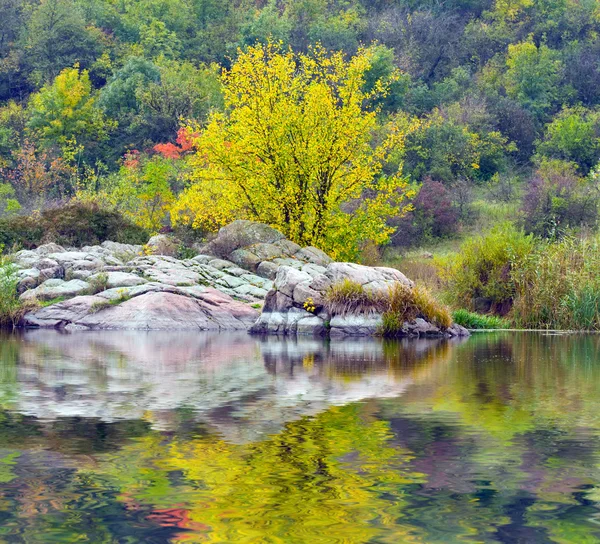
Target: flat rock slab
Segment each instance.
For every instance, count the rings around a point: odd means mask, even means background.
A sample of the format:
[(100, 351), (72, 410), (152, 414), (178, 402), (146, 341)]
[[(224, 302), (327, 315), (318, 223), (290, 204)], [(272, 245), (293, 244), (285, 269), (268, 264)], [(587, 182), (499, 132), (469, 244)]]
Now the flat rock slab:
[(59, 279), (48, 279), (36, 288), (24, 292), (20, 297), (22, 301), (40, 300), (45, 301), (63, 297), (71, 297), (79, 295), (87, 291), (90, 287), (89, 283), (82, 280), (76, 279), (68, 281), (64, 281)]
[(101, 330), (246, 330), (257, 320), (258, 312), (247, 305), (239, 302), (213, 289), (207, 289), (203, 293), (199, 293), (197, 298), (169, 292), (148, 292), (117, 304), (111, 304), (104, 298), (97, 296), (80, 296), (25, 315), (25, 325), (38, 327)]

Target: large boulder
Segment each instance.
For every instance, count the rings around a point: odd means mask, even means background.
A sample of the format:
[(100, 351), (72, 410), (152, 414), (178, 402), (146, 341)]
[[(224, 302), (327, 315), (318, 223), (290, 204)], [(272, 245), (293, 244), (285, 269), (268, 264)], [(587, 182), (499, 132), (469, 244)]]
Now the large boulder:
[[(321, 336), (328, 334), (332, 336), (368, 336), (378, 334), (384, 321), (380, 309), (371, 308), (355, 313), (333, 313), (325, 302), (327, 291), (333, 286), (346, 280), (359, 285), (366, 292), (386, 297), (395, 285), (399, 284), (409, 289), (413, 288), (413, 282), (396, 269), (381, 267), (369, 267), (351, 263), (336, 262), (329, 264), (325, 269), (308, 263), (299, 269), (285, 266), (279, 268), (276, 275), (273, 288), (267, 295), (261, 316), (253, 326), (251, 332), (261, 334), (307, 334)], [(404, 323), (398, 334), (405, 336), (443, 336), (447, 337), (469, 335), (466, 330), (456, 325), (443, 329), (418, 317), (412, 321)]]
[(21, 301), (25, 302), (38, 300), (39, 301), (46, 301), (61, 298), (67, 298), (76, 296), (87, 292), (90, 288), (90, 284), (82, 280), (75, 279), (69, 281), (65, 281), (58, 279), (48, 279), (36, 288), (25, 291), (20, 297)]
[(248, 220), (238, 220), (222, 228), (214, 239), (203, 246), (197, 248), (201, 254), (214, 256), (234, 263), (238, 266), (268, 279), (274, 279), (278, 269), (282, 266), (289, 266), (295, 268), (301, 268), (306, 264), (312, 264), (316, 266), (326, 266), (332, 262), (331, 258), (321, 250), (313, 247), (303, 247), (285, 238), (281, 232), (267, 225)]
[(177, 240), (171, 236), (164, 234), (158, 234), (150, 238), (147, 244), (147, 247), (152, 254), (174, 257), (178, 255), (179, 244)]
[(200, 252), (224, 258), (226, 258), (235, 250), (256, 244), (272, 244), (285, 238), (283, 234), (277, 230), (265, 224), (247, 220), (237, 220), (220, 229), (216, 238), (201, 248)]
[(184, 293), (149, 290), (119, 303), (111, 302), (100, 296), (80, 296), (39, 310), (26, 315), (25, 319), (26, 325), (35, 327), (98, 330), (103, 329), (136, 330), (247, 330), (259, 315), (256, 310), (213, 289), (207, 289), (196, 297), (188, 296)]

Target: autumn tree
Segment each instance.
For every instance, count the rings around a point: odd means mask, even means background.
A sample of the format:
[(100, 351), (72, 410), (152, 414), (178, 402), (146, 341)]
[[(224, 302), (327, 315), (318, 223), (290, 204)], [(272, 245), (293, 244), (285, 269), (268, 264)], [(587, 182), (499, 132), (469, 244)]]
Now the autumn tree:
[(77, 67), (64, 69), (56, 78), (53, 83), (45, 86), (37, 93), (32, 96), (28, 107), (30, 118), (28, 124), (29, 129), (33, 132), (44, 147), (51, 147), (56, 145), (60, 147), (84, 144), (92, 145), (104, 140), (108, 137), (108, 133), (116, 124), (105, 118), (100, 110), (96, 106), (88, 73), (85, 69), (81, 73)]
[(369, 93), (365, 91), (365, 75), (371, 65), (372, 51), (364, 49), (347, 61), (341, 53), (328, 54), (319, 47), (311, 49), (308, 54), (296, 54), (280, 45), (270, 43), (264, 46), (258, 45), (240, 53), (237, 62), (223, 76), (225, 113), (214, 113), (203, 130), (191, 125), (190, 131), (197, 131), (190, 183), (174, 207), (172, 215), (175, 222), (191, 222), (195, 227), (213, 230), (236, 218), (248, 218), (275, 226), (296, 242), (321, 247), (337, 258), (354, 258), (360, 243), (369, 239), (379, 244), (387, 242), (392, 231), (385, 223), (391, 214), (403, 213), (406, 207), (407, 185), (399, 171), (383, 176), (382, 168), (391, 149), (402, 145), (404, 133), (391, 125), (377, 144), (373, 143), (373, 135), (378, 126), (376, 111), (368, 111), (364, 105), (373, 93), (386, 93), (386, 87), (379, 81)]

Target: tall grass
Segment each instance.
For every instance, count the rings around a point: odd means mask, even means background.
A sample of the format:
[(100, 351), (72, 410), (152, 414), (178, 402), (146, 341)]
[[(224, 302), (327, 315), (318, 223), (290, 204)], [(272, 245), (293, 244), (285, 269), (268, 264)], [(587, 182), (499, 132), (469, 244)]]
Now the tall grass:
[(387, 306), (385, 297), (382, 293), (364, 290), (362, 284), (346, 279), (338, 283), (334, 284), (326, 291), (324, 299), (327, 311), (332, 315), (366, 314), (379, 313), (385, 310)]
[(566, 238), (558, 242), (541, 244), (537, 252), (527, 260), (521, 268), (513, 272), (518, 292), (513, 309), (513, 318), (518, 325), (525, 327), (587, 330), (600, 330), (600, 241), (597, 236), (589, 239)]

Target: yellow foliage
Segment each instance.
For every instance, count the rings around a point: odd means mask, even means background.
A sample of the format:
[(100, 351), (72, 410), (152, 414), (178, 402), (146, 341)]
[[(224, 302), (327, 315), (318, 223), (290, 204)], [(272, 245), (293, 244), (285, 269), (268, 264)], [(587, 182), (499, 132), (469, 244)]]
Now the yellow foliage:
[(388, 176), (382, 174), (382, 167), (391, 150), (402, 146), (405, 132), (393, 126), (386, 127), (386, 135), (378, 145), (373, 145), (373, 135), (378, 126), (376, 111), (366, 111), (364, 103), (375, 94), (386, 94), (386, 86), (380, 80), (370, 92), (364, 91), (364, 76), (371, 65), (372, 51), (364, 48), (347, 62), (341, 53), (327, 54), (321, 47), (315, 47), (307, 54), (296, 54), (278, 44), (271, 43), (264, 46), (258, 45), (240, 53), (237, 62), (223, 76), (226, 112), (213, 115), (204, 129), (193, 125), (188, 127), (194, 138), (196, 152), (191, 160), (192, 172), (189, 185), (172, 209), (173, 223), (192, 223), (194, 227), (215, 230), (234, 219), (245, 218), (261, 221), (280, 229), (296, 243), (314, 245), (328, 251), (335, 258), (356, 258), (360, 241), (371, 240), (379, 244), (385, 243), (393, 230), (386, 225), (386, 217), (406, 211), (407, 184), (398, 171)]

